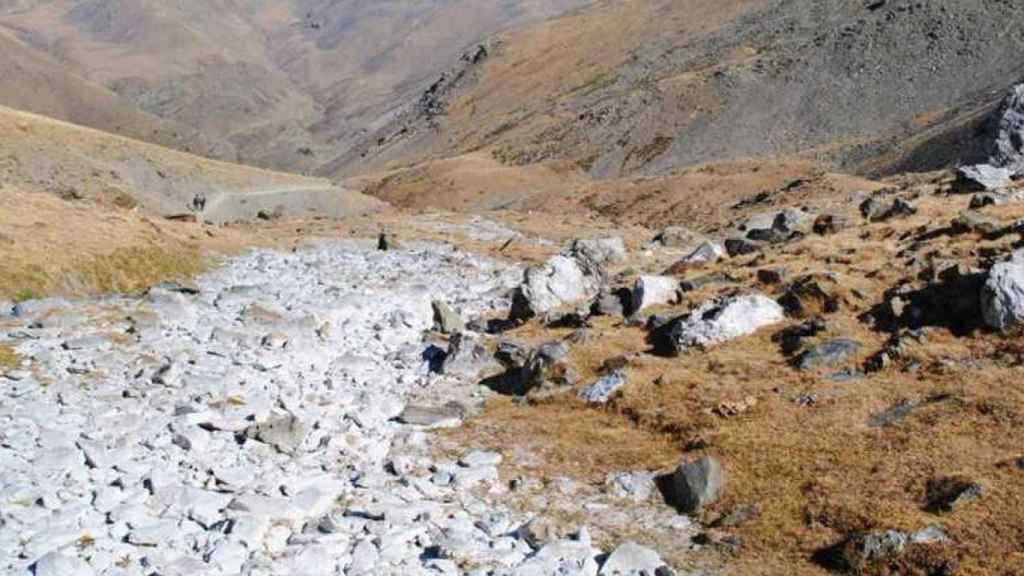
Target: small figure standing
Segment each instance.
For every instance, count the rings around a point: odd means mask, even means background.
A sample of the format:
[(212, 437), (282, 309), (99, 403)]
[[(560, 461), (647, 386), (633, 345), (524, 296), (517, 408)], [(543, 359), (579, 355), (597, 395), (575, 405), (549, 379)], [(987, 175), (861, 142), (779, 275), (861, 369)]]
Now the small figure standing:
[(388, 251), (390, 248), (390, 244), (387, 232), (383, 231), (379, 233), (378, 240), (378, 244), (377, 248), (381, 251)]
[(192, 206), (194, 211), (201, 212), (205, 210), (206, 203), (207, 199), (203, 193), (199, 193), (194, 196), (192, 202)]

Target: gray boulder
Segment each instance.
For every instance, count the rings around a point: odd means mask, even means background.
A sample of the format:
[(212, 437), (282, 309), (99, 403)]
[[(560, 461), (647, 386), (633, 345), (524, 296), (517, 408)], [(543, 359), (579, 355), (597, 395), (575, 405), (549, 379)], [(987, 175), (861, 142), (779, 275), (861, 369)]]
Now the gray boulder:
[(978, 165), (961, 167), (957, 171), (954, 191), (961, 193), (969, 193), (991, 191), (1003, 189), (1012, 184), (1013, 171), (1008, 168), (994, 166), (990, 164), (980, 164)]
[(458, 313), (453, 310), (448, 304), (442, 301), (436, 300), (432, 302), (434, 327), (437, 331), (443, 334), (454, 334), (465, 329), (465, 323)]
[(681, 260), (679, 263), (692, 265), (701, 264), (714, 263), (726, 256), (726, 251), (722, 246), (712, 241), (706, 241), (699, 246), (692, 252)]
[(284, 454), (294, 454), (299, 450), (307, 434), (307, 426), (293, 414), (275, 414), (263, 422), (252, 425), (245, 430), (246, 437), (251, 438), (272, 446)]
[(842, 362), (859, 352), (862, 347), (861, 343), (850, 339), (841, 338), (829, 341), (813, 347), (801, 354), (795, 361), (796, 367), (801, 370), (812, 370), (826, 366), (833, 366)]
[(606, 403), (614, 394), (628, 383), (626, 376), (621, 372), (614, 372), (612, 374), (602, 377), (593, 384), (585, 388), (579, 393), (579, 397), (586, 402), (593, 404), (601, 404)]
[(983, 319), (989, 327), (999, 330), (1006, 330), (1019, 324), (1024, 318), (1024, 263), (1015, 259), (1008, 262), (999, 263), (992, 267), (987, 280), (981, 290), (981, 303)]
[(621, 237), (605, 237), (607, 238), (575, 239), (565, 255), (580, 260), (585, 260), (600, 265), (625, 261), (628, 254), (624, 241)]
[(470, 380), (480, 377), (487, 377), (501, 372), (503, 368), (494, 358), (492, 354), (471, 335), (459, 332), (453, 335), (450, 340), (448, 352), (441, 364), (440, 373)]
[(569, 349), (563, 342), (550, 342), (540, 346), (531, 353), (523, 370), (523, 393), (539, 393), (543, 394), (557, 392), (573, 386), (578, 383), (580, 379), (579, 375), (571, 366), (569, 360)]
[(683, 513), (694, 513), (706, 506), (715, 503), (722, 496), (726, 483), (726, 474), (720, 462), (716, 458), (706, 456), (696, 461), (680, 465), (673, 475), (672, 480), (674, 503)]
[(691, 250), (706, 241), (705, 237), (701, 234), (692, 231), (682, 226), (669, 226), (663, 230), (653, 239), (653, 243), (659, 244), (664, 247)]
[(514, 293), (511, 314), (515, 319), (526, 319), (541, 315), (561, 306), (585, 300), (593, 299), (599, 292), (602, 282), (601, 273), (588, 263), (585, 268), (578, 259), (566, 256), (555, 256), (542, 265), (530, 267), (525, 271), (523, 281)]
[(680, 353), (694, 347), (703, 348), (751, 334), (764, 327), (780, 322), (784, 319), (784, 310), (776, 301), (759, 294), (734, 297), (723, 300), (716, 299), (706, 302), (690, 314), (674, 321), (669, 326), (667, 336), (669, 345), (674, 353)]
[(995, 136), (990, 153), (989, 164), (1008, 169), (1014, 174), (1024, 173), (1024, 84), (1020, 84), (1013, 87), (1003, 102), (996, 116)]

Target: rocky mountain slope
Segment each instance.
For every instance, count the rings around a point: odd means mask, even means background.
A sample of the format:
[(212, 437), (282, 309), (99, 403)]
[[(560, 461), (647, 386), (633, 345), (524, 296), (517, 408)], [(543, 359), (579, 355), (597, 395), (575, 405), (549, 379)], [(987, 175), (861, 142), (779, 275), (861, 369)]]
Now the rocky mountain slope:
[[(468, 46), (505, 27), (545, 18), (587, 3), (583, 0), (520, 1), (492, 3), (446, 0), (413, 3), (354, 0), (310, 0), (225, 2), (194, 1), (171, 3), (153, 0), (62, 0), (55, 2), (23, 1), (0, 3), (0, 24), (34, 49), (55, 59), (70, 71), (111, 90), (142, 112), (191, 128), (219, 145), (216, 154), (222, 159), (299, 172), (312, 171), (348, 149), (357, 137), (393, 115), (403, 104), (417, 98)], [(11, 104), (3, 93), (13, 87), (0, 80), (0, 104)]]
[(484, 150), (506, 163), (521, 165), (551, 159), (572, 160), (596, 178), (661, 174), (693, 164), (763, 155), (799, 155), (866, 172), (941, 168), (970, 157), (970, 135), (1008, 87), (1020, 79), (1021, 26), (1024, 10), (1018, 3), (998, 1), (968, 2), (960, 0), (863, 2), (794, 0), (678, 2), (646, 0), (627, 4), (608, 2), (504, 35), (499, 46), (474, 74), (479, 78), (447, 97), (435, 131), (419, 130), (409, 122), (389, 125), (364, 143), (363, 152), (381, 165)]

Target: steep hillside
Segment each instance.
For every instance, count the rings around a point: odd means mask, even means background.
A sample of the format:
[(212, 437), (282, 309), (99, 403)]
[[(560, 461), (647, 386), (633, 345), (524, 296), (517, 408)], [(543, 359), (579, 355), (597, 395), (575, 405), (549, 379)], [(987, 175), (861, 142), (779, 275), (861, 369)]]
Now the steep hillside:
[[(468, 46), (507, 26), (544, 19), (590, 0), (521, 0), (485, 4), (468, 0), (435, 0), (415, 3), (371, 0), (207, 1), (164, 2), (157, 0), (21, 0), (0, 3), (0, 23), (37, 50), (46, 52), (77, 73), (108, 88), (152, 115), (189, 126), (215, 141), (224, 143), (222, 158), (291, 171), (312, 171), (347, 149), (358, 136), (377, 127), (405, 103), (415, 99)], [(0, 84), (0, 105), (7, 98)]]
[(76, 75), (54, 60), (26, 45), (7, 32), (0, 29), (0, 101), (5, 105), (113, 133), (127, 136), (208, 156), (230, 156), (231, 152), (214, 145), (193, 128), (140, 111), (133, 103), (124, 100), (106, 88)]
[(270, 240), (264, 231), (204, 226), (206, 222), (220, 223), (282, 217), (300, 219), (310, 216), (353, 216), (381, 209), (381, 202), (332, 185), (328, 181), (215, 161), (21, 111), (0, 106), (0, 299), (27, 299), (45, 295), (135, 291), (161, 280), (193, 276), (210, 262), (209, 252), (222, 252)]
[[(279, 203), (285, 213), (305, 212), (304, 204), (314, 203), (324, 214), (373, 207), (377, 202), (334, 187), (328, 181), (215, 161), (0, 106), (0, 182), (16, 186), (28, 192), (47, 192), (69, 200), (85, 200), (111, 206), (139, 206), (149, 214), (169, 216), (193, 212), (193, 199), (201, 196), (207, 200), (200, 219), (219, 221), (254, 218), (260, 209), (274, 210)], [(273, 199), (275, 204), (268, 207), (261, 199)]]
[(572, 160), (598, 178), (635, 174), (663, 174), (681, 166), (760, 155), (801, 154), (857, 170), (885, 171), (889, 168), (932, 169), (971, 155), (964, 147), (977, 123), (1024, 71), (1018, 56), (1024, 46), (1024, 5), (998, 0), (968, 2), (963, 0), (858, 2), (806, 0), (688, 1), (640, 0), (631, 3), (601, 2), (591, 8), (504, 35), (498, 48), (474, 72), (474, 80), (447, 95), (434, 129), (421, 129), (406, 121), (386, 126), (362, 143), (364, 158), (332, 167), (340, 172), (485, 149), (505, 163), (520, 165), (549, 159)]

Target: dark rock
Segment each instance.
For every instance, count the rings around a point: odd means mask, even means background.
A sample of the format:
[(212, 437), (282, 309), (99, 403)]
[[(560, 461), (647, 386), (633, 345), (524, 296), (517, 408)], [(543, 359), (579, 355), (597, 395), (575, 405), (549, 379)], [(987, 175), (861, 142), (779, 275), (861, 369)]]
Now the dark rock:
[(730, 257), (734, 257), (756, 253), (760, 251), (761, 247), (755, 243), (743, 238), (730, 238), (725, 241), (725, 245), (726, 251)]
[(726, 552), (735, 554), (741, 550), (743, 546), (743, 539), (737, 535), (719, 530), (711, 529), (697, 535), (693, 538), (693, 542), (701, 546), (713, 547)]
[(796, 360), (794, 364), (799, 370), (811, 370), (826, 366), (834, 366), (859, 353), (862, 347), (861, 343), (848, 339), (836, 339), (816, 346), (802, 353)]
[(997, 191), (987, 192), (975, 194), (971, 199), (969, 208), (974, 209), (979, 209), (990, 206), (998, 206), (1010, 204), (1016, 204), (1024, 202), (1024, 190), (999, 190)]
[(1003, 228), (1002, 224), (998, 221), (973, 210), (969, 210), (961, 213), (956, 218), (952, 220), (951, 225), (954, 231), (958, 233), (975, 233), (987, 236), (997, 233)]
[(785, 268), (768, 268), (764, 269), (757, 270), (757, 277), (759, 281), (764, 284), (778, 284), (782, 282), (786, 272)]
[(803, 345), (803, 340), (807, 338), (813, 337), (822, 332), (826, 329), (826, 323), (823, 318), (817, 317), (804, 322), (800, 325), (787, 327), (773, 335), (772, 341), (780, 344), (781, 349), (784, 355), (789, 356), (797, 352)]
[(822, 236), (833, 235), (853, 225), (847, 217), (839, 215), (828, 214), (824, 214), (817, 217), (814, 221), (812, 229), (814, 233)]
[(517, 343), (506, 341), (498, 342), (495, 358), (507, 369), (514, 369), (523, 368), (529, 359), (530, 351)]
[(697, 290), (709, 285), (716, 284), (725, 284), (734, 282), (734, 279), (723, 273), (715, 273), (713, 274), (708, 274), (693, 278), (689, 278), (680, 282), (680, 290), (684, 292), (689, 292)]
[(927, 507), (932, 512), (952, 512), (956, 508), (964, 504), (977, 499), (983, 495), (984, 490), (981, 484), (969, 480), (962, 477), (944, 477), (931, 480), (926, 487)]
[(836, 291), (837, 281), (832, 277), (827, 275), (813, 274), (801, 278), (790, 284), (778, 301), (790, 316), (805, 317), (835, 313), (840, 309), (840, 298)]
[(880, 222), (894, 218), (911, 216), (917, 213), (917, 208), (905, 200), (898, 198), (894, 199), (889, 205), (885, 204), (876, 198), (869, 198), (860, 205), (860, 210), (865, 219), (871, 222)]
[(690, 514), (718, 501), (724, 491), (727, 479), (725, 471), (719, 461), (712, 457), (704, 457), (697, 461), (681, 464), (672, 476), (673, 504), (683, 513)]

